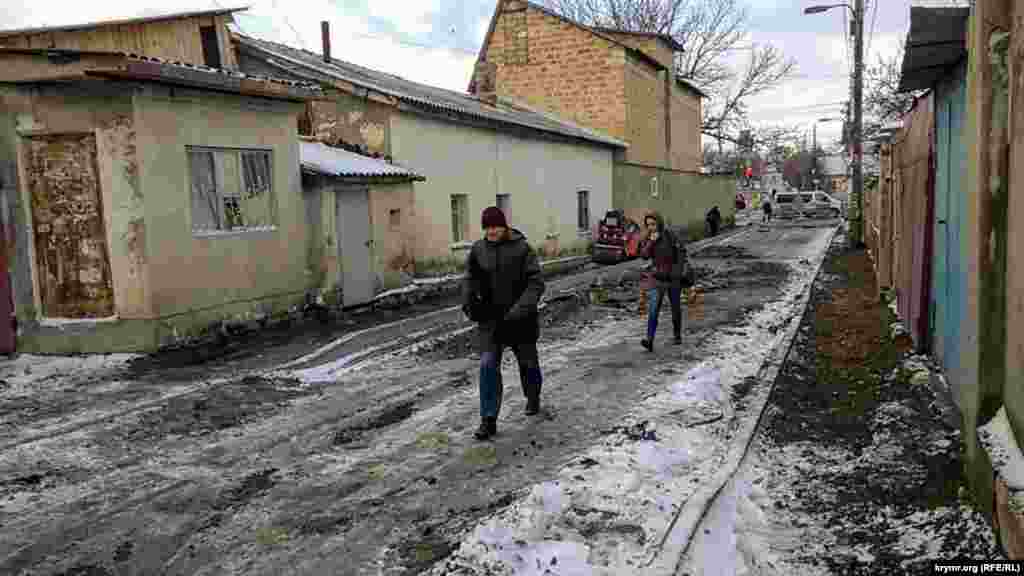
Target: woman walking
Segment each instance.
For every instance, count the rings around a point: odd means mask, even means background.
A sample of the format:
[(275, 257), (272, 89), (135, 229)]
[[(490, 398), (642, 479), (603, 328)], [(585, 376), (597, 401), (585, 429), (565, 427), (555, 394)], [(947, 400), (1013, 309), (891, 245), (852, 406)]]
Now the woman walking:
[(647, 294), (648, 317), (646, 338), (640, 342), (647, 351), (652, 351), (662, 301), (667, 294), (669, 300), (672, 314), (674, 345), (682, 344), (683, 317), (681, 303), (682, 286), (687, 266), (685, 246), (676, 235), (666, 228), (660, 216), (654, 211), (645, 216), (644, 223), (648, 237), (641, 242), (640, 253), (642, 258), (653, 260), (653, 265), (645, 274), (640, 286)]

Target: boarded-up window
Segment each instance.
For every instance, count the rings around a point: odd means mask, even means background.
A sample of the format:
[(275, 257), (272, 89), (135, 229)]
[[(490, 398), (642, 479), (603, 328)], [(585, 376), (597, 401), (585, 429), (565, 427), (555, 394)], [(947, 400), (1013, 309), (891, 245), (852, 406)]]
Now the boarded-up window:
[(589, 191), (582, 190), (584, 191), (578, 191), (577, 196), (578, 230), (581, 231), (588, 231), (590, 227)]
[(191, 190), (192, 228), (194, 232), (234, 231), (267, 229), (276, 225), (276, 205), (272, 187), (273, 174), (271, 153), (267, 151), (188, 148)]
[(451, 199), (452, 225), (452, 236), (453, 242), (464, 242), (468, 237), (468, 200), (466, 194), (452, 194)]
[(26, 138), (27, 160), (26, 164), (34, 233), (35, 259), (43, 316), (49, 318), (102, 318), (114, 315), (113, 291), (96, 158), (96, 140), (92, 134), (64, 134)]

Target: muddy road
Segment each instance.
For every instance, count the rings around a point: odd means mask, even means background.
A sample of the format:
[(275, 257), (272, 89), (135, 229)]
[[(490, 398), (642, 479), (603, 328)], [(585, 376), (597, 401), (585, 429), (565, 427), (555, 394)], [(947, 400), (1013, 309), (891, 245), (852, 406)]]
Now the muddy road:
[(48, 390), (0, 391), (4, 433), (0, 446), (0, 574), (418, 574), (448, 556), (465, 531), (485, 515), (518, 498), (525, 487), (545, 479), (614, 427), (623, 415), (667, 377), (699, 362), (706, 336), (740, 322), (749, 313), (778, 298), (791, 262), (809, 258), (831, 228), (808, 227), (752, 227), (692, 256), (705, 278), (700, 306), (689, 312), (683, 347), (668, 346), (671, 322), (666, 305), (653, 355), (638, 346), (645, 320), (639, 310), (636, 265), (600, 270), (550, 283), (539, 345), (544, 375), (541, 416), (525, 418), (514, 358), (509, 353), (502, 368), (507, 389), (496, 441), (482, 444), (471, 440), (478, 413), (475, 331), (452, 311), (437, 311), (430, 319), (414, 318), (406, 324), (308, 347), (306, 356), (268, 346), (261, 361), (234, 367), (217, 360), (206, 374), (198, 363), (186, 370), (152, 361), (141, 371), (138, 363), (107, 367), (79, 377), (75, 386), (55, 384)]

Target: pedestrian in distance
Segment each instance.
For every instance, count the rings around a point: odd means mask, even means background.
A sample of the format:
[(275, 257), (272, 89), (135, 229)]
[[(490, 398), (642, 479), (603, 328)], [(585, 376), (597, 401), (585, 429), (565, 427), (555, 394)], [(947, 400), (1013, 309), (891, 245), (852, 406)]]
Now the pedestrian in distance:
[[(766, 200), (763, 204), (762, 208), (763, 210), (763, 214), (762, 223), (769, 223), (772, 217), (772, 207), (771, 202)], [(772, 196), (774, 199), (774, 190)]]
[(721, 224), (721, 215), (718, 206), (716, 205), (707, 213), (706, 218), (709, 236), (713, 237), (717, 235)]
[(653, 351), (654, 343), (662, 301), (667, 295), (670, 303), (673, 327), (674, 345), (682, 345), (683, 318), (681, 301), (682, 287), (692, 285), (692, 277), (687, 257), (685, 244), (679, 237), (666, 227), (660, 215), (654, 211), (646, 215), (644, 221), (647, 237), (641, 242), (640, 254), (643, 259), (653, 261), (641, 280), (641, 290), (646, 291), (648, 310), (647, 333), (641, 344), (649, 352)]
[(481, 423), (474, 435), (478, 440), (488, 440), (497, 433), (496, 422), (501, 408), (503, 393), (501, 361), (504, 348), (511, 348), (519, 365), (521, 385), (526, 401), (526, 414), (530, 416), (539, 413), (542, 378), (537, 347), (539, 335), (538, 302), (545, 289), (537, 254), (521, 232), (508, 226), (504, 213), (498, 207), (489, 207), (482, 212), (481, 221), (485, 237), (474, 243), (466, 259), (462, 309), (469, 318), (478, 324), (480, 359), (479, 391)]

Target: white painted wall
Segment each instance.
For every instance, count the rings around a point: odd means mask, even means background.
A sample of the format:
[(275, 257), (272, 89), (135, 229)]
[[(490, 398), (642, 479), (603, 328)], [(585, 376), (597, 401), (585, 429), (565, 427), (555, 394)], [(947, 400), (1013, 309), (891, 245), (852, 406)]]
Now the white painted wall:
[(421, 232), (417, 244), (417, 259), (428, 259), (465, 254), (452, 248), (450, 194), (467, 193), (471, 240), (481, 238), (480, 215), (483, 209), (496, 203), (496, 194), (511, 194), (511, 226), (520, 229), (534, 246), (542, 246), (549, 234), (558, 234), (560, 247), (567, 248), (577, 241), (577, 191), (590, 190), (590, 228), (612, 206), (613, 149), (594, 145), (561, 143), (538, 139), (525, 139), (491, 130), (465, 126), (407, 113), (391, 115), (391, 152), (396, 162), (426, 176), (426, 181), (415, 184), (416, 208)]

